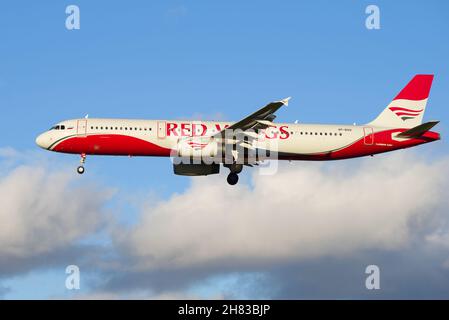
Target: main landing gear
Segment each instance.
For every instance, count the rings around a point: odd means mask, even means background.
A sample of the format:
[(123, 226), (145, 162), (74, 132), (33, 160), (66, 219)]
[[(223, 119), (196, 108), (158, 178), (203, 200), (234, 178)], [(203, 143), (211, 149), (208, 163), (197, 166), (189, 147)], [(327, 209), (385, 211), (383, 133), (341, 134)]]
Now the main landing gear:
[(232, 172), (228, 174), (227, 180), (228, 184), (233, 185), (237, 184), (239, 179), (238, 174), (233, 172)]
[(78, 174), (83, 174), (85, 171), (84, 164), (86, 160), (86, 154), (83, 153), (82, 155), (81, 153), (80, 166), (77, 167), (77, 170)]
[(242, 172), (243, 166), (242, 164), (235, 164), (235, 163), (231, 165), (223, 165), (228, 168), (229, 168), (231, 172), (229, 174), (227, 178), (227, 181), (229, 185), (236, 185), (238, 182), (239, 178), (238, 173)]

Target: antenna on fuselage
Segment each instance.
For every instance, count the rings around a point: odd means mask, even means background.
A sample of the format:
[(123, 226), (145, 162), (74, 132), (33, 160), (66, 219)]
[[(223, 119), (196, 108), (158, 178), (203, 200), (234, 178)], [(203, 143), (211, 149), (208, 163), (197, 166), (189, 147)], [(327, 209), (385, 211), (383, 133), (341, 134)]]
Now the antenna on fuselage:
[(87, 119), (88, 119), (89, 115), (87, 113), (84, 118)]

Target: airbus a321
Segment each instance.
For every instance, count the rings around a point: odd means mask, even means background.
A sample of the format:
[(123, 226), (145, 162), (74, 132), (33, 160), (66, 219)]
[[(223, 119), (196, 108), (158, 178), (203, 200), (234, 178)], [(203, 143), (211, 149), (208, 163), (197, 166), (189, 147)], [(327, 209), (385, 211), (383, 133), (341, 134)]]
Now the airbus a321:
[(83, 175), (86, 155), (171, 157), (175, 159), (173, 166), (175, 174), (191, 176), (218, 174), (222, 165), (230, 170), (227, 180), (230, 185), (235, 185), (238, 181), (238, 175), (245, 166), (250, 167), (258, 165), (265, 160), (338, 160), (372, 155), (415, 146), (439, 140), (440, 134), (431, 130), (439, 121), (422, 121), (434, 75), (416, 75), (373, 121), (363, 125), (341, 125), (290, 123), (274, 123), (278, 109), (288, 105), (289, 98), (267, 104), (266, 106), (237, 122), (202, 121), (112, 119), (102, 118), (84, 118), (61, 121), (37, 137), (36, 142), (38, 146), (49, 151), (81, 155), (81, 160), (76, 172)]

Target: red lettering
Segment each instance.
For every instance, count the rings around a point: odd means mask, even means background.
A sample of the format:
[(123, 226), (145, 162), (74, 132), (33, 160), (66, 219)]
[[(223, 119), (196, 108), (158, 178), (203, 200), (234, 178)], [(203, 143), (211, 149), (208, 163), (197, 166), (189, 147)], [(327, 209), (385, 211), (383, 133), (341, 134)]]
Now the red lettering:
[[(194, 136), (203, 136), (205, 135), (207, 130), (207, 126), (204, 124), (197, 124), (193, 123), (192, 126), (193, 137)], [(201, 130), (203, 130), (199, 133), (197, 133), (197, 127), (200, 126), (201, 126)]]
[(176, 123), (167, 123), (166, 128), (166, 135), (168, 136), (172, 136), (170, 135), (176, 136), (178, 135), (176, 131), (177, 125)]
[(281, 139), (287, 139), (290, 135), (290, 133), (286, 130), (288, 130), (288, 126), (282, 126), (279, 128), (281, 133), (280, 138)]
[[(268, 139), (276, 139), (278, 137), (278, 133), (276, 129), (277, 129), (276, 126), (271, 126), (265, 130), (265, 137)], [(271, 136), (268, 135), (269, 131), (270, 132), (274, 134)]]
[(191, 136), (190, 125), (189, 123), (182, 123), (181, 126), (181, 136)]
[[(218, 133), (219, 132), (223, 130), (220, 125), (221, 124), (216, 123), (215, 126), (215, 127)], [(224, 125), (224, 129), (228, 128), (230, 126), (228, 125)]]

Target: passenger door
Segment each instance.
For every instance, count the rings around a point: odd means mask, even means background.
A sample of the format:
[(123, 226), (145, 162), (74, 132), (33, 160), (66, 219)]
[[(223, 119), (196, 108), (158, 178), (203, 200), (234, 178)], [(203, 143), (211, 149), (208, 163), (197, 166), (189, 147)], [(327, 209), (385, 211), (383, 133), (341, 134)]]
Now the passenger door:
[(77, 135), (80, 136), (85, 137), (87, 134), (87, 119), (82, 119), (84, 120), (78, 120), (77, 123)]
[(374, 141), (374, 139), (373, 128), (369, 127), (364, 127), (364, 144), (367, 145), (373, 145)]

